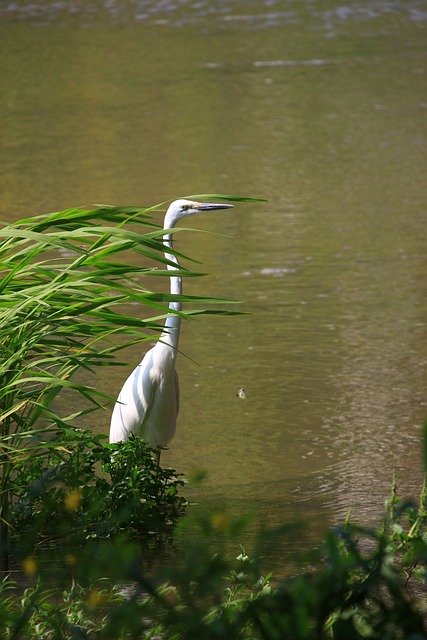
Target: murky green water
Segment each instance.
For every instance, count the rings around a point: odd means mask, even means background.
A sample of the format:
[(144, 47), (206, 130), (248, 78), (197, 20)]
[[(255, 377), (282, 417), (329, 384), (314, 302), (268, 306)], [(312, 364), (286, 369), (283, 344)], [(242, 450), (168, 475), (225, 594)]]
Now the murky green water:
[[(205, 318), (183, 325), (180, 347), (189, 358), (179, 357), (182, 401), (178, 432), (163, 460), (184, 473), (205, 468), (209, 478), (190, 494), (202, 503), (226, 505), (237, 514), (254, 508), (266, 526), (306, 518), (310, 527), (289, 549), (317, 542), (324, 527), (341, 519), (352, 505), (356, 521), (376, 522), (396, 468), (403, 495), (417, 495), (421, 476), (420, 427), (426, 416), (426, 114), (426, 11), (424, 2), (249, 2), (82, 2), (75, 2), (4, 3), (0, 7), (0, 218), (10, 220), (25, 214), (99, 202), (146, 205), (189, 193), (220, 192), (266, 197), (268, 204), (240, 204), (233, 211), (197, 219), (197, 226), (229, 235), (179, 234), (179, 249), (202, 261), (211, 277), (186, 283), (187, 292), (239, 298), (251, 315), (236, 319)], [(100, 373), (95, 383), (104, 390), (119, 389), (124, 375), (122, 371)], [(95, 428), (107, 433), (109, 417), (106, 412)], [(248, 390), (245, 401), (235, 395), (240, 386)]]

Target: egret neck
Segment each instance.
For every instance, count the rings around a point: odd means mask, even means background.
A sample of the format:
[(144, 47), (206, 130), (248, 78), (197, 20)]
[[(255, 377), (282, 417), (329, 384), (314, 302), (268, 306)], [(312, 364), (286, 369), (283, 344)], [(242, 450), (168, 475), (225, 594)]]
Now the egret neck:
[[(172, 204), (167, 211), (164, 221), (164, 231), (172, 229), (178, 220), (184, 217), (213, 210), (233, 208), (231, 204), (205, 203), (200, 203), (187, 200), (179, 200)], [(171, 313), (167, 318), (160, 339), (162, 343), (171, 347), (173, 360), (175, 360), (178, 346), (181, 317), (175, 313)], [(166, 259), (173, 264), (168, 264), (167, 268), (172, 271), (179, 269), (179, 264), (177, 259), (173, 254), (168, 252), (166, 248), (173, 249), (172, 233), (166, 233), (163, 238), (166, 249), (164, 253)], [(176, 295), (182, 295), (182, 277), (170, 275), (170, 293)], [(182, 302), (169, 302), (169, 309), (173, 312), (180, 312), (182, 308)]]
[[(175, 313), (171, 313), (166, 319), (160, 340), (164, 344), (168, 345), (172, 350), (171, 356), (174, 360), (176, 358), (179, 339), (180, 326), (181, 322), (181, 317)], [(182, 295), (182, 277), (170, 275), (170, 293), (174, 295)], [(174, 271), (179, 269), (179, 264), (177, 258), (165, 250), (164, 255), (167, 260), (172, 263), (167, 265), (168, 270)], [(172, 301), (168, 304), (171, 312), (180, 312), (183, 304), (179, 301)], [(172, 234), (170, 233), (164, 236), (164, 243), (169, 249), (173, 249)], [(165, 228), (171, 228), (175, 224), (174, 220), (172, 226), (166, 227), (166, 219), (165, 221)]]

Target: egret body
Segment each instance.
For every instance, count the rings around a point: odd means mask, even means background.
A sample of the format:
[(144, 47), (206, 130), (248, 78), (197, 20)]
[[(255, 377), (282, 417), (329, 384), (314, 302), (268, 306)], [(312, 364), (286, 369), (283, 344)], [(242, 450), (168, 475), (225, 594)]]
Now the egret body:
[[(125, 382), (114, 407), (110, 427), (110, 442), (126, 441), (131, 434), (142, 437), (150, 447), (165, 447), (174, 436), (179, 405), (179, 393), (178, 376), (175, 369), (175, 365), (178, 347), (181, 317), (172, 312), (167, 318), (160, 338), (156, 345), (146, 353), (142, 360)], [(167, 210), (164, 221), (165, 234), (163, 239), (166, 248), (164, 254), (166, 258), (171, 264), (166, 265), (172, 271), (179, 269), (178, 259), (167, 250), (172, 248), (172, 234), (167, 232), (183, 217), (219, 209), (225, 209), (234, 206), (226, 204), (200, 203), (182, 199), (173, 202)], [(170, 294), (182, 294), (182, 276), (170, 275)], [(182, 302), (170, 302), (169, 309), (173, 312), (182, 310)], [(157, 456), (158, 462), (160, 458), (160, 451)]]

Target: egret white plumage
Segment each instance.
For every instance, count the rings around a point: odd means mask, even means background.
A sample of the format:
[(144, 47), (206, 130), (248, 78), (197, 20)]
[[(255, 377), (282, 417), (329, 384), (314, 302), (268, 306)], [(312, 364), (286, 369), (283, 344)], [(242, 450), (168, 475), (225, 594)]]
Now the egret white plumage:
[[(110, 428), (110, 443), (128, 440), (131, 434), (142, 437), (150, 447), (165, 447), (175, 434), (177, 417), (179, 406), (179, 392), (178, 377), (175, 368), (181, 321), (180, 316), (172, 313), (167, 317), (161, 337), (154, 347), (147, 352), (142, 360), (125, 382), (113, 410)], [(168, 233), (182, 217), (220, 209), (226, 209), (234, 206), (229, 204), (200, 203), (182, 199), (173, 202), (167, 210), (164, 221), (165, 234), (163, 238), (166, 249), (164, 253), (165, 257), (171, 264), (167, 265), (170, 270), (176, 270), (180, 267), (177, 258), (166, 250), (172, 248), (172, 233)], [(182, 294), (182, 277), (170, 275), (170, 294)], [(169, 303), (169, 308), (172, 312), (181, 311), (182, 305), (179, 301)], [(159, 463), (160, 451), (156, 456)]]

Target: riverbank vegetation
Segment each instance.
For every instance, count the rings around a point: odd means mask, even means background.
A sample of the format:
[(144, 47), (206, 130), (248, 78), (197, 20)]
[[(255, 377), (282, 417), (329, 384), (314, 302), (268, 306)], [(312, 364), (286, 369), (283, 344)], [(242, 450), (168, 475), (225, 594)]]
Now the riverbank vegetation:
[[(13, 555), (10, 574), (4, 574), (0, 587), (0, 637), (7, 639), (143, 638), (188, 639), (275, 639), (355, 638), (426, 638), (425, 597), (423, 593), (426, 575), (427, 547), (425, 528), (427, 498), (425, 487), (419, 504), (399, 501), (395, 486), (386, 505), (384, 519), (378, 529), (360, 527), (348, 521), (327, 532), (319, 548), (307, 554), (306, 565), (295, 575), (278, 580), (261, 572), (259, 558), (252, 558), (239, 543), (245, 528), (225, 512), (189, 514), (176, 523), (184, 506), (176, 492), (178, 479), (173, 480), (169, 470), (160, 471), (147, 450), (141, 459), (141, 442), (131, 441), (122, 452), (126, 457), (127, 474), (123, 473), (119, 495), (108, 496), (108, 478), (101, 479), (100, 502), (87, 496), (100, 480), (90, 461), (78, 486), (71, 480), (78, 465), (73, 461), (54, 488), (50, 488), (46, 474), (39, 486), (47, 491), (33, 492), (34, 480), (20, 490), (22, 499), (11, 513)], [(108, 457), (111, 448), (89, 434), (79, 434), (79, 446), (74, 451), (78, 457), (85, 447), (98, 449), (90, 459)], [(151, 561), (159, 550), (167, 550), (170, 561), (154, 568)], [(278, 539), (270, 532), (271, 545)], [(58, 464), (66, 469), (68, 462), (63, 460)], [(24, 519), (21, 514), (31, 502)], [(234, 544), (235, 554), (229, 554)]]
[[(394, 482), (382, 521), (376, 529), (357, 526), (350, 520), (325, 533), (324, 541), (308, 555), (298, 574), (281, 579), (262, 573), (260, 561), (244, 549), (244, 526), (225, 512), (196, 514), (180, 495), (183, 479), (175, 470), (158, 468), (150, 450), (138, 438), (122, 444), (107, 445), (105, 437), (78, 428), (81, 419), (114, 400), (83, 381), (99, 367), (117, 365), (121, 350), (159, 335), (171, 295), (154, 292), (144, 286), (146, 276), (168, 277), (162, 245), (162, 228), (151, 218), (154, 208), (104, 207), (88, 210), (74, 209), (25, 219), (0, 230), (0, 341), (3, 349), (0, 364), (0, 545), (2, 568), (0, 587), (0, 637), (9, 640), (163, 638), (172, 640), (191, 639), (281, 639), (427, 638), (424, 592), (427, 556), (427, 486), (422, 487), (419, 502), (401, 502)], [(202, 308), (186, 310), (184, 316), (198, 313), (222, 300), (181, 296), (182, 301)], [(133, 302), (152, 310), (154, 315), (142, 321), (127, 312)], [(156, 266), (139, 267), (127, 259), (130, 251)], [(73, 413), (62, 413), (64, 394), (73, 396)], [(174, 560), (159, 565), (153, 560), (166, 551)], [(182, 267), (182, 276), (198, 275)]]

